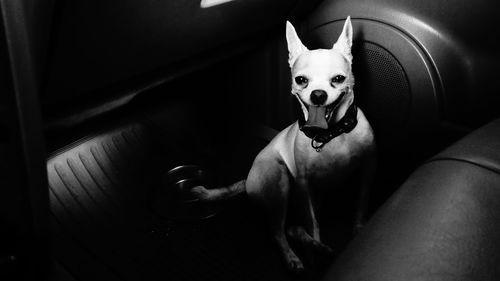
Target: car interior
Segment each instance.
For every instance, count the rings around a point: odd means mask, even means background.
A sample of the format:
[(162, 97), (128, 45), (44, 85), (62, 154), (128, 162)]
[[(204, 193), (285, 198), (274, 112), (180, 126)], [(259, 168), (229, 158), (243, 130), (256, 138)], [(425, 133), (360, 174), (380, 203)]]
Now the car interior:
[[(0, 0), (0, 121), (0, 175), (0, 280), (106, 281), (169, 280), (500, 280), (500, 208), (500, 113), (496, 76), (500, 62), (500, 30), (496, 21), (500, 14), (493, 0), (457, 1), (375, 0), (228, 0), (62, 1)], [(246, 178), (255, 156), (281, 131), (300, 117), (300, 105), (291, 93), (291, 80), (284, 24), (290, 20), (308, 49), (331, 48), (349, 15), (353, 26), (353, 63), (355, 103), (362, 109), (374, 130), (377, 147), (377, 169), (371, 192), (366, 224), (358, 233), (352, 232), (356, 190), (351, 186), (331, 187), (327, 212), (319, 214), (323, 241), (335, 251), (332, 257), (308, 262), (300, 276), (287, 271), (259, 213), (244, 196), (221, 202), (202, 203), (173, 190), (173, 185), (183, 188), (175, 174), (181, 167), (200, 176), (209, 187), (224, 186)], [(307, 256), (307, 252), (298, 250), (299, 256)]]

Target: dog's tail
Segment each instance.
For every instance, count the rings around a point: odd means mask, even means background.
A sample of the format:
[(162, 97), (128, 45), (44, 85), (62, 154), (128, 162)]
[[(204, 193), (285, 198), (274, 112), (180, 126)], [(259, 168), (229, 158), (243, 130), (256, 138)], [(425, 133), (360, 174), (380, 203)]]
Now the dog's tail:
[(191, 194), (195, 197), (203, 201), (218, 201), (225, 200), (236, 197), (236, 196), (241, 195), (245, 193), (245, 180), (241, 180), (227, 187), (218, 188), (214, 189), (208, 189), (202, 186), (197, 186), (191, 189)]

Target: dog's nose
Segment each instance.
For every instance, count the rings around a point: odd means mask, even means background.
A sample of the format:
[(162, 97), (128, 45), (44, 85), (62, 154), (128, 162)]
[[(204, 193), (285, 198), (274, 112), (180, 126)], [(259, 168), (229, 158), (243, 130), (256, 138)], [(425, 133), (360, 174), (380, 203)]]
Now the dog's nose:
[(320, 105), (324, 104), (327, 99), (327, 95), (326, 91), (322, 90), (313, 90), (311, 93), (310, 98), (311, 102), (315, 105)]

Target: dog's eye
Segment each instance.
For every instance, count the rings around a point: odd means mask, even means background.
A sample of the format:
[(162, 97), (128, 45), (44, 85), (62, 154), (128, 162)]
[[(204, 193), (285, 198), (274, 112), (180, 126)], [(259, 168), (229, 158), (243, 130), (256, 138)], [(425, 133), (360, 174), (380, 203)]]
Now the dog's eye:
[(331, 83), (341, 83), (345, 81), (346, 77), (342, 75), (338, 75), (336, 76), (331, 79)]
[(296, 78), (295, 76), (295, 81), (297, 84), (302, 86), (303, 85), (304, 85), (308, 83), (308, 79), (306, 77), (302, 76), (297, 76)]

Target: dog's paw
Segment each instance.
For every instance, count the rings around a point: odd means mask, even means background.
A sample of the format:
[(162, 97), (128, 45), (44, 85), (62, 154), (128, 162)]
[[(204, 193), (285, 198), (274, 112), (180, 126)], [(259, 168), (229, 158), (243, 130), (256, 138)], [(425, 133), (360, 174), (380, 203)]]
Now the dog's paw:
[(286, 261), (288, 270), (296, 274), (302, 273), (304, 270), (304, 266), (301, 260), (292, 252), (286, 255)]

